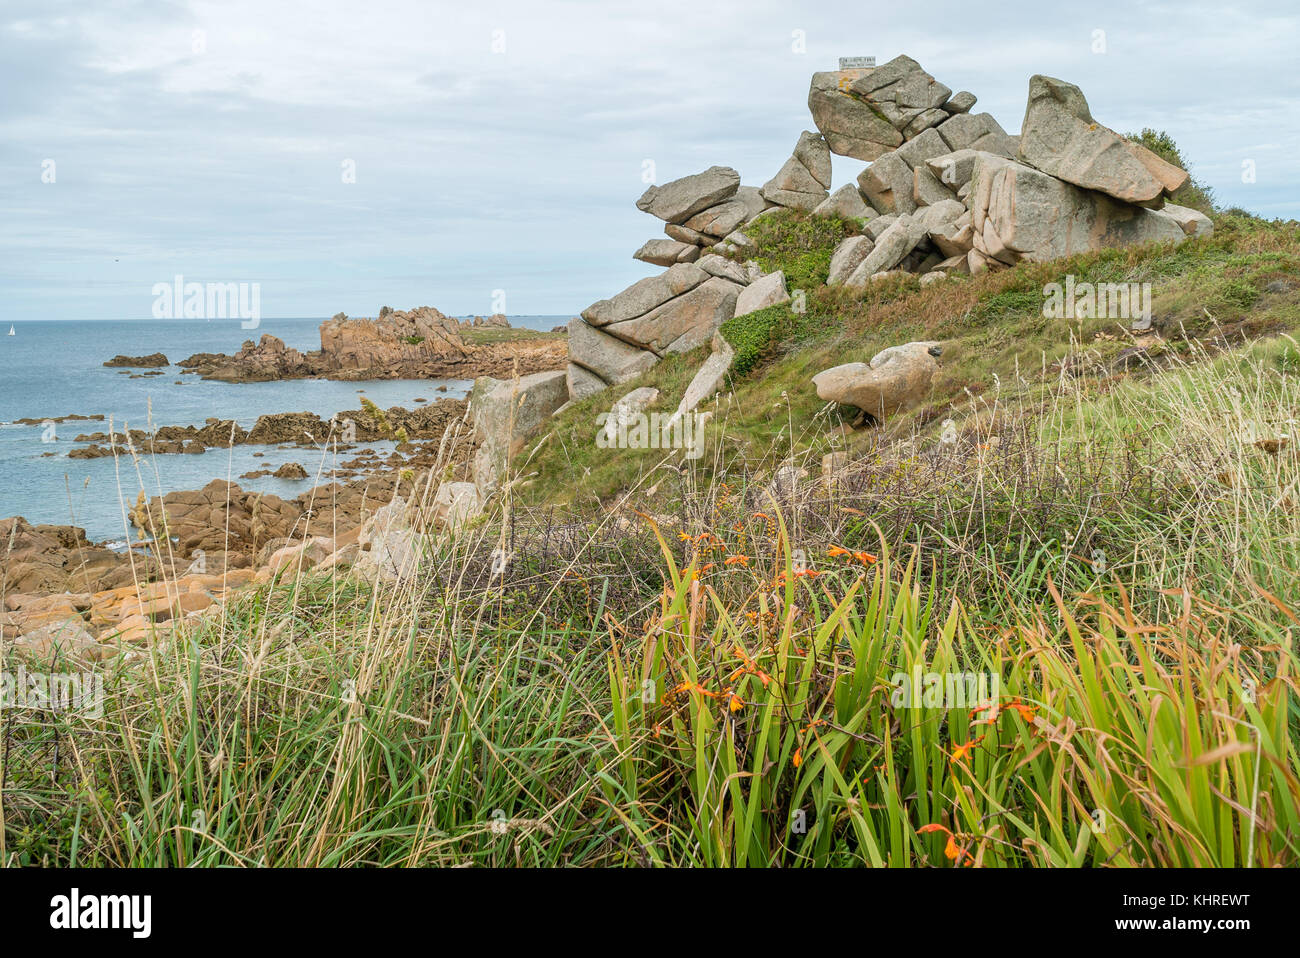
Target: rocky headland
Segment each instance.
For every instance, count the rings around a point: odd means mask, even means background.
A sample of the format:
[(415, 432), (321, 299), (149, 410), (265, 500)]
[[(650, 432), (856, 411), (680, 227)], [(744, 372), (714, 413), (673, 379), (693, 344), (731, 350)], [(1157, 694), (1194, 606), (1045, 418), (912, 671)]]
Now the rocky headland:
[[(258, 342), (247, 340), (235, 355), (199, 353), (177, 363), (187, 372), (208, 379), (229, 382), (253, 382), (318, 377), (347, 381), (390, 379), (449, 378), (471, 379), (481, 375), (509, 375), (516, 369), (523, 374), (564, 367), (566, 349), (562, 340), (525, 338), (480, 344), (467, 343), (462, 335), (462, 323), (429, 306), (406, 311), (383, 307), (376, 318), (352, 318), (340, 313), (320, 325), (321, 349), (304, 353), (287, 345), (277, 337), (265, 333)], [(466, 326), (510, 328), (503, 317), (493, 317)]]

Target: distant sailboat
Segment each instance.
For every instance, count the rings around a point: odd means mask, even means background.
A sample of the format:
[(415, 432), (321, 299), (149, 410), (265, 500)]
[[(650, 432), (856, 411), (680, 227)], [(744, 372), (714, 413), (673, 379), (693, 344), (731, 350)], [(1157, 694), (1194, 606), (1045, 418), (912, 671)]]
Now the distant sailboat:
[(12, 323), (9, 331), (7, 335), (12, 336), (16, 335), (15, 329)]

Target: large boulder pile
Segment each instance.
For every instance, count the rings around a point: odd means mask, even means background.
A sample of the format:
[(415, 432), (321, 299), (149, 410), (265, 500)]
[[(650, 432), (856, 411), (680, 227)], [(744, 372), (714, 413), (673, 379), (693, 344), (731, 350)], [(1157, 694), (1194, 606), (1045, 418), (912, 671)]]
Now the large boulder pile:
[[(834, 153), (872, 162), (928, 130), (948, 123), (952, 117), (968, 114), (977, 99), (966, 91), (957, 94), (925, 72), (917, 61), (902, 55), (881, 66), (814, 73), (807, 103), (816, 125)], [(987, 113), (971, 121), (962, 121), (957, 128), (965, 128), (964, 140), (978, 128), (982, 137), (1003, 132)], [(997, 143), (996, 136), (986, 140), (984, 149)]]
[(707, 254), (691, 262), (677, 262), (661, 274), (640, 280), (610, 299), (598, 301), (568, 324), (569, 363), (567, 372), (569, 397), (578, 400), (644, 373), (666, 355), (689, 351), (709, 343), (718, 327), (735, 314), (737, 300), (758, 269), (749, 270), (717, 254)]
[(457, 321), (428, 306), (406, 311), (385, 309), (377, 319), (356, 319), (340, 315), (321, 324), (320, 333), (322, 369), (326, 372), (342, 369), (355, 370), (387, 370), (417, 367), (430, 360), (466, 356), (466, 351)]
[[(808, 98), (814, 119), (833, 151), (873, 162), (857, 178), (859, 198), (868, 209), (864, 235), (847, 238), (834, 253), (828, 282), (856, 287), (898, 273), (928, 274), (971, 273), (1012, 265), (1021, 260), (1044, 261), (1094, 249), (1181, 238), (1211, 232), (1209, 218), (1165, 200), (1187, 181), (1187, 173), (1095, 121), (1079, 88), (1044, 75), (1031, 78), (1028, 106), (1019, 136), (1009, 136), (989, 113), (971, 114), (976, 97), (965, 92), (954, 95), (911, 58), (902, 55), (879, 67), (816, 74)], [(843, 189), (836, 194), (841, 215), (857, 205)]]
[[(788, 161), (760, 188), (742, 186), (735, 169), (719, 166), (647, 189), (636, 206), (664, 221), (666, 237), (649, 240), (634, 254), (637, 259), (666, 268), (666, 272), (639, 281), (612, 298), (595, 303), (569, 324), (568, 394), (575, 401), (643, 374), (667, 354), (701, 347), (725, 319), (790, 298), (783, 276), (765, 277), (755, 262), (738, 263), (752, 243), (743, 228), (783, 207), (857, 220), (863, 233), (846, 238), (833, 253), (827, 282), (832, 285), (861, 286), (897, 274), (922, 274), (929, 283), (952, 273), (975, 273), (1102, 248), (1202, 235), (1213, 228), (1207, 216), (1165, 201), (1187, 181), (1187, 174), (1095, 121), (1079, 88), (1045, 76), (1031, 78), (1028, 106), (1019, 136), (1009, 134), (990, 113), (971, 113), (977, 97), (939, 82), (911, 57), (901, 55), (880, 66), (819, 72), (813, 78), (807, 102), (818, 132), (802, 132)], [(832, 153), (870, 161), (855, 182), (830, 193)]]
[[(568, 325), (569, 361), (567, 375), (569, 398), (576, 401), (640, 375), (670, 354), (690, 351), (711, 342), (718, 327), (731, 317), (790, 299), (783, 275), (765, 276), (754, 261), (742, 263), (711, 250), (716, 246), (729, 252), (751, 244), (742, 229), (757, 218), (782, 207), (806, 210), (840, 208), (828, 191), (831, 180), (831, 150), (822, 136), (806, 130), (800, 136), (789, 159), (763, 187), (742, 186), (736, 170), (718, 166), (647, 189), (637, 203), (638, 208), (664, 221), (667, 238), (651, 239), (633, 254), (636, 259), (667, 268), (665, 272), (639, 281), (612, 297), (592, 304)], [(748, 294), (746, 287), (762, 279), (762, 286)]]

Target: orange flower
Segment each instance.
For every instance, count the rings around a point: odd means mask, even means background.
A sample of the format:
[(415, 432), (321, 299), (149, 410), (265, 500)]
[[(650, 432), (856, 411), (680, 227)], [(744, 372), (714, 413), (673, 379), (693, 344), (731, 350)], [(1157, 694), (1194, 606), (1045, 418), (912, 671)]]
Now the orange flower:
[(984, 734), (974, 739), (955, 747), (952, 757), (953, 762), (964, 760), (969, 752), (985, 738)]
[(802, 759), (802, 751), (801, 747), (797, 747), (792, 758), (792, 763), (795, 768), (801, 767)]
[(739, 696), (733, 693), (730, 697), (729, 702), (729, 708), (731, 712), (738, 712), (745, 706)]
[(749, 566), (749, 557), (744, 555), (735, 555), (733, 556), (728, 556), (725, 560), (724, 565), (728, 566), (735, 565)]
[(859, 562), (865, 565), (873, 564), (878, 561), (878, 557), (870, 553), (863, 551), (858, 551), (853, 553), (853, 557)]
[[(916, 834), (925, 834), (935, 832), (941, 832), (947, 835), (947, 840), (944, 851), (945, 857), (957, 864), (963, 856), (969, 858), (968, 854), (963, 852), (956, 843), (954, 834), (946, 827), (936, 822), (919, 827)], [(965, 865), (970, 865), (971, 861), (966, 861)]]
[(848, 550), (836, 545), (832, 545), (828, 551), (828, 556), (833, 558), (837, 557), (850, 555), (849, 549)]
[(692, 537), (688, 534), (684, 532), (679, 532), (678, 537), (679, 541), (691, 541)]
[(1018, 698), (1009, 703), (1006, 708), (1013, 709), (1018, 712), (1022, 720), (1028, 724), (1032, 724), (1036, 716), (1036, 707), (1031, 707), (1020, 702)]
[(1036, 717), (1037, 707), (1026, 705), (1016, 698), (1004, 705), (995, 702), (979, 706), (971, 710), (969, 714), (972, 719), (978, 714), (987, 711), (991, 713), (987, 717), (974, 722), (977, 725), (991, 725), (996, 723), (1002, 712), (1010, 710), (1016, 711), (1024, 722), (1031, 725)]

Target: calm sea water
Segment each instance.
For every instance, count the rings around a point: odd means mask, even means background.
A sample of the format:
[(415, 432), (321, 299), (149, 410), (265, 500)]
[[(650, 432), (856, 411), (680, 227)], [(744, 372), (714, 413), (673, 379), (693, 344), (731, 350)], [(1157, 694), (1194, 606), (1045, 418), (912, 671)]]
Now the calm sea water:
[[(472, 383), (464, 380), (388, 380), (357, 383), (314, 380), (233, 384), (203, 381), (173, 365), (163, 375), (136, 379), (101, 364), (117, 354), (137, 356), (162, 351), (173, 364), (197, 352), (236, 352), (244, 341), (269, 333), (302, 350), (319, 349), (319, 318), (263, 319), (256, 330), (243, 330), (238, 321), (167, 320), (13, 323), (15, 336), (7, 336), (9, 324), (0, 320), (0, 517), (20, 515), (32, 523), (79, 524), (94, 541), (123, 541), (127, 535), (122, 504), (131, 505), (142, 488), (151, 496), (175, 490), (199, 488), (214, 478), (230, 478), (244, 487), (294, 498), (316, 480), (238, 479), (243, 472), (299, 461), (311, 475), (332, 469), (335, 463), (310, 450), (250, 444), (196, 455), (162, 455), (146, 459), (139, 472), (131, 463), (107, 458), (83, 460), (66, 457), (77, 434), (108, 431), (110, 415), (118, 427), (148, 428), (151, 414), (153, 425), (201, 425), (209, 417), (234, 419), (247, 429), (264, 413), (310, 411), (327, 418), (342, 410), (359, 408), (361, 394), (384, 408), (396, 405), (413, 408), (416, 398), (464, 397)], [(58, 423), (54, 442), (43, 442), (43, 427), (14, 425), (14, 420), (55, 418), (71, 414), (104, 414), (104, 421)], [(566, 316), (511, 317), (512, 325), (545, 330), (568, 321)], [(387, 452), (391, 444), (369, 442), (368, 447)]]

